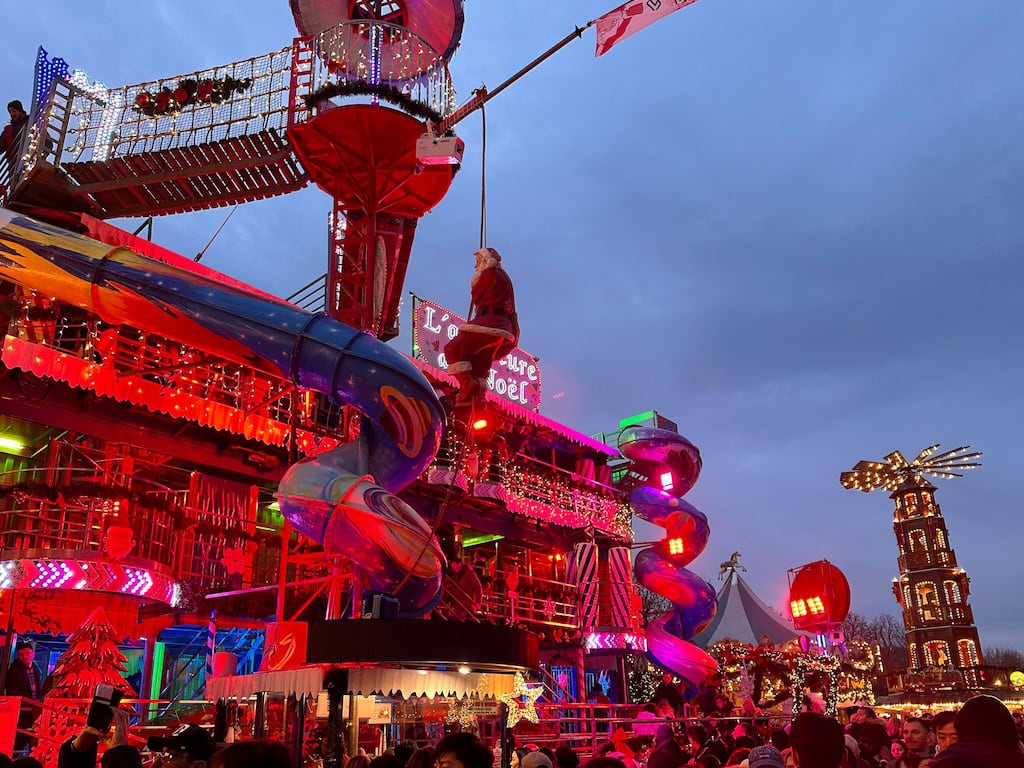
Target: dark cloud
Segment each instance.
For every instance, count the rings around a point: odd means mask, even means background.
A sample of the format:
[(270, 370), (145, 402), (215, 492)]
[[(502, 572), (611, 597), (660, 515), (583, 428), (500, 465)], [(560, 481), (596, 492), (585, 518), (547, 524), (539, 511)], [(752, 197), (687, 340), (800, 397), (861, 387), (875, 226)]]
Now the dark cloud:
[[(525, 347), (543, 359), (547, 414), (588, 433), (610, 428), (623, 416), (654, 407), (671, 417), (703, 450), (706, 472), (690, 496), (711, 518), (712, 543), (694, 568), (711, 577), (731, 550), (743, 550), (751, 581), (769, 602), (783, 603), (787, 568), (827, 556), (851, 577), (855, 611), (896, 613), (889, 587), (897, 565), (888, 498), (842, 490), (838, 472), (896, 449), (911, 454), (931, 443), (971, 443), (985, 452), (984, 467), (964, 480), (942, 483), (939, 493), (959, 559), (972, 576), (973, 603), (984, 643), (1015, 646), (1024, 626), (1006, 580), (1017, 580), (1018, 436), (1024, 426), (1021, 284), (1024, 98), (1024, 5), (1018, 1), (901, 3), (777, 2), (702, 0), (594, 60), (591, 31), (487, 105), (488, 241), (503, 253), (517, 284)], [(37, 42), (109, 83), (134, 82), (263, 53), (289, 44), (294, 29), (285, 0), (249, 3), (244, 12), (192, 1), (128, 7), (112, 0), (93, 4), (85, 17), (69, 0), (41, 0), (12, 15), (0, 66), (11, 97), (27, 97)], [(287, 294), (325, 269), (327, 198), (310, 190), (242, 208), (207, 254), (207, 263), (276, 293)], [(462, 98), (482, 82), (493, 87), (563, 35), (614, 5), (578, 0), (549, 3), (470, 0), (463, 44), (451, 67)], [(447, 198), (420, 223), (406, 288), (459, 310), (466, 301), (471, 254), (479, 239), (481, 125), (476, 115), (458, 128), (468, 144), (466, 161)], [(189, 255), (204, 247), (226, 211), (156, 222), (158, 240)]]

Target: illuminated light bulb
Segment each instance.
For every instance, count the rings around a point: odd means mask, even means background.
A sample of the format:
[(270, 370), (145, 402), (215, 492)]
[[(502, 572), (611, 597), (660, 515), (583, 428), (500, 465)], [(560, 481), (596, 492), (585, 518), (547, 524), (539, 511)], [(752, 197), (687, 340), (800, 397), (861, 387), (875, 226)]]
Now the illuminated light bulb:
[(484, 417), (473, 422), (472, 426), (474, 430), (480, 430), (485, 428), (488, 426), (488, 422)]
[(684, 546), (683, 539), (679, 537), (668, 540), (669, 555), (681, 555), (684, 551)]
[(465, 665), (459, 665), (458, 670), (459, 674), (466, 675), (470, 674), (471, 670), (469, 666)]

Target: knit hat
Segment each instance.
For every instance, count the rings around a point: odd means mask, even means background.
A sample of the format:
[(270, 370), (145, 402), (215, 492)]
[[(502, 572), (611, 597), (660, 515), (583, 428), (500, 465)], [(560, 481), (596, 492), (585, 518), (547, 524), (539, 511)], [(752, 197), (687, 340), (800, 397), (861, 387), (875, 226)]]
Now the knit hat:
[(551, 761), (547, 755), (540, 751), (536, 751), (530, 753), (522, 758), (520, 762), (521, 768), (553, 768)]
[(749, 768), (785, 768), (784, 760), (781, 753), (775, 747), (768, 745), (754, 746), (750, 751), (748, 757), (748, 762)]

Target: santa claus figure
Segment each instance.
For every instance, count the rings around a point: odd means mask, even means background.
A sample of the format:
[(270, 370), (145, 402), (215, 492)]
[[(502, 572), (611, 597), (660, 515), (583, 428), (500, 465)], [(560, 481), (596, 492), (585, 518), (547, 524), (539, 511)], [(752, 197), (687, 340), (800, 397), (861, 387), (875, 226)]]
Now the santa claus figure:
[(518, 345), (519, 333), (513, 286), (510, 278), (501, 266), (501, 257), (495, 249), (485, 247), (475, 251), (476, 267), (471, 283), (471, 308), (469, 321), (460, 327), (459, 334), (444, 347), (449, 372), (458, 379), (460, 387), (456, 402), (461, 404), (471, 401), (486, 389), (489, 370), (493, 361), (506, 355)]

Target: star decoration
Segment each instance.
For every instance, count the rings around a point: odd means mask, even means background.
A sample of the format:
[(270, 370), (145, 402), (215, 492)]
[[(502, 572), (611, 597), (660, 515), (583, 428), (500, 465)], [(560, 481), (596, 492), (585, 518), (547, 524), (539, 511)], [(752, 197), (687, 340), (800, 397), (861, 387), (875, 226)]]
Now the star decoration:
[(461, 700), (456, 699), (450, 706), (446, 718), (446, 723), (458, 723), (462, 729), (468, 729), (477, 726), (477, 720), (471, 700), (468, 698)]
[(482, 700), (486, 698), (490, 692), (490, 680), (487, 672), (479, 675), (476, 685), (476, 692), (479, 698)]
[(517, 672), (515, 676), (514, 685), (512, 692), (499, 695), (500, 701), (508, 707), (507, 727), (514, 727), (519, 721), (524, 719), (532, 723), (539, 723), (536, 702), (543, 693), (543, 684), (537, 684), (532, 687), (528, 686), (521, 672)]

